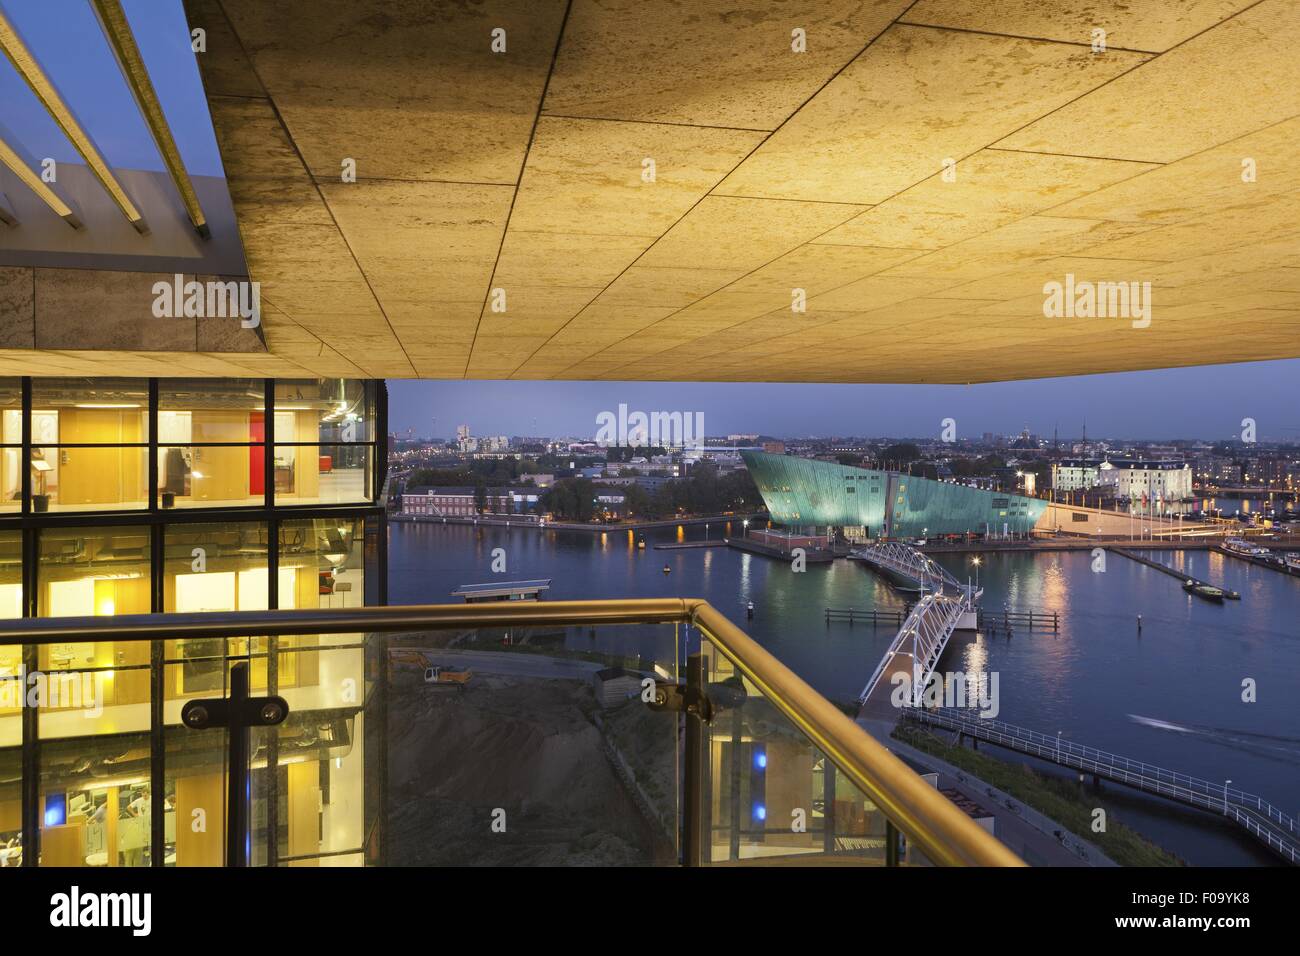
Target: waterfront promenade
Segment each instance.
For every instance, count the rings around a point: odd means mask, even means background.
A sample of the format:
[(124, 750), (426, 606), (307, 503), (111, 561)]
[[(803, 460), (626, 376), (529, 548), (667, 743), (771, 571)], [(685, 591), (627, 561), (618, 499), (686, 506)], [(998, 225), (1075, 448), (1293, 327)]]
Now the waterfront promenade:
[(590, 533), (637, 532), (686, 526), (724, 525), (748, 522), (756, 524), (768, 520), (766, 511), (746, 514), (715, 515), (617, 523), (594, 523), (551, 521), (543, 521), (532, 515), (439, 516), (396, 513), (389, 515), (390, 520), (405, 523), (479, 525), (501, 527), (529, 527), (541, 530), (574, 531)]

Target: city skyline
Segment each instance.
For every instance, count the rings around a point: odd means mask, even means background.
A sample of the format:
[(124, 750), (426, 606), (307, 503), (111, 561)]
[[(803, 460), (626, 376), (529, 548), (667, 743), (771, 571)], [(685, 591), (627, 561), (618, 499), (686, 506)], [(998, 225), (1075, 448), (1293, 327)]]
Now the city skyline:
[(969, 385), (894, 385), (868, 384), (391, 380), (390, 432), (421, 437), (452, 438), (459, 424), (468, 424), (475, 435), (587, 436), (596, 432), (596, 415), (622, 405), (646, 411), (703, 412), (707, 436), (758, 433), (782, 437), (881, 436), (916, 437), (940, 434), (944, 418), (955, 419), (956, 439), (980, 439), (984, 433), (1017, 434), (1024, 428), (1042, 437), (1078, 440), (1086, 426), (1089, 437), (1127, 440), (1194, 439), (1221, 441), (1240, 437), (1244, 417), (1254, 419), (1259, 442), (1300, 441), (1300, 420), (1293, 416), (1293, 383), (1300, 379), (1300, 359)]

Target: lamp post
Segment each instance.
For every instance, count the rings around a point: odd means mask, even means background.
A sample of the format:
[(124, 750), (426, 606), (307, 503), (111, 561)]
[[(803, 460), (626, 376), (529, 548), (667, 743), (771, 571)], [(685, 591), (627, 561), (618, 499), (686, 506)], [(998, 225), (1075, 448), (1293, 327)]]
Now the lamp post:
[(1227, 813), (1228, 797), (1228, 786), (1232, 781), (1229, 779), (1225, 780), (1224, 790), (1225, 814)]
[(980, 558), (977, 556), (972, 559), (972, 562), (975, 567), (975, 586), (977, 590), (979, 586), (979, 569), (982, 562)]

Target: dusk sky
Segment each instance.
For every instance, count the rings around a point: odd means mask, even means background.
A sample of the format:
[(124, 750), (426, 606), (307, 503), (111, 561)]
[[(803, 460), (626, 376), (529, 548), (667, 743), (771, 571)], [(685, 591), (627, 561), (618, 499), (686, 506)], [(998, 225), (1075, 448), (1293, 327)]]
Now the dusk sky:
[(597, 414), (627, 403), (629, 410), (703, 412), (707, 435), (758, 432), (782, 437), (847, 435), (920, 437), (939, 434), (943, 418), (955, 418), (959, 437), (978, 437), (984, 432), (1017, 433), (1027, 425), (1032, 432), (1050, 437), (1055, 425), (1062, 439), (1079, 437), (1084, 421), (1092, 437), (1229, 439), (1240, 436), (1242, 418), (1255, 418), (1260, 441), (1300, 441), (1296, 388), (1300, 378), (1300, 359), (965, 386), (493, 381), (390, 381), (390, 430), (402, 434), (412, 428), (416, 436), (453, 437), (457, 424), (468, 424), (475, 435), (594, 435)]
[[(42, 0), (38, 3), (9, 1), (2, 6), (49, 76), (57, 77), (59, 91), (111, 165), (121, 169), (163, 170), (162, 161), (109, 48), (90, 4), (82, 0)], [(124, 0), (123, 5), (188, 170), (194, 175), (221, 176), (223, 172), (182, 4), (177, 0)], [(4, 103), (3, 123), (30, 157), (79, 164), (83, 160), (6, 58), (0, 57), (0, 103)]]

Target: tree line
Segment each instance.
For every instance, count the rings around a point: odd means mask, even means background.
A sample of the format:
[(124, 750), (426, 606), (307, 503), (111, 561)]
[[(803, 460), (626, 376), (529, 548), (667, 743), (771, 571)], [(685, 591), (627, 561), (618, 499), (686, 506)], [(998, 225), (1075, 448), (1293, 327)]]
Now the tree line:
[(652, 491), (640, 485), (602, 485), (599, 479), (577, 478), (562, 479), (544, 493), (539, 502), (541, 509), (562, 520), (585, 522), (597, 517), (604, 509), (595, 499), (601, 494), (620, 493), (624, 495), (623, 513), (627, 516), (647, 520), (665, 519), (682, 515), (706, 515), (759, 510), (763, 507), (761, 496), (747, 469), (721, 473), (708, 464), (697, 464), (688, 477), (664, 483)]

